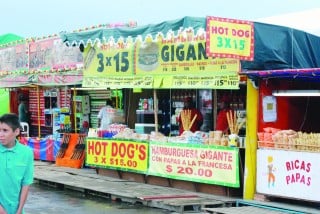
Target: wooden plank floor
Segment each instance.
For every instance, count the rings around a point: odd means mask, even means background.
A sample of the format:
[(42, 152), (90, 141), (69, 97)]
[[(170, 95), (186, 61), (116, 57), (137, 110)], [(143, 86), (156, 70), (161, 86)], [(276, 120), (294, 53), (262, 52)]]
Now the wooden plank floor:
[(70, 189), (94, 195), (110, 198), (110, 199), (135, 204), (142, 204), (146, 206), (159, 208), (181, 213), (198, 210), (205, 207), (221, 207), (230, 206), (236, 203), (236, 198), (233, 199), (228, 197), (194, 192), (175, 188), (152, 185), (103, 176), (96, 174), (95, 170), (87, 168), (83, 169), (77, 169), (66, 167), (57, 166), (54, 164), (46, 162), (35, 162), (35, 171), (34, 176), (36, 182), (61, 188)]
[[(233, 198), (196, 192), (168, 187), (159, 186), (142, 183), (104, 176), (96, 174), (95, 170), (89, 168), (79, 169), (57, 166), (53, 163), (39, 161), (35, 161), (35, 174), (34, 172), (35, 181), (44, 184), (54, 186), (58, 188), (70, 189), (83, 192), (89, 194), (129, 203), (136, 204), (142, 204), (151, 207), (159, 208), (179, 213), (222, 213), (227, 214), (231, 213), (236, 214), (250, 214), (257, 213), (261, 214), (268, 213), (272, 214), (281, 213), (285, 213), (275, 209), (272, 210), (272, 207), (293, 210), (298, 212), (284, 212), (287, 213), (320, 213), (320, 209), (273, 202), (247, 201), (240, 198)], [(271, 209), (265, 209), (260, 206), (270, 206)], [(237, 202), (240, 202), (240, 206), (236, 207)]]
[(273, 210), (249, 206), (242, 206), (244, 207), (239, 207), (221, 208), (206, 208), (202, 209), (209, 212), (209, 213), (218, 214), (282, 214), (286, 212), (275, 211)]

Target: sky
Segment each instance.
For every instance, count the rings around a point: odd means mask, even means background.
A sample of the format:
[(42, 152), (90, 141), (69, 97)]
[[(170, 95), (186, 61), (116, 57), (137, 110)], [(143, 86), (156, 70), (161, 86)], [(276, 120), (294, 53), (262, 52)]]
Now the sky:
[(262, 18), (301, 11), (316, 8), (320, 8), (320, 0), (266, 0), (262, 1), (256, 0), (223, 0), (219, 1), (213, 0), (163, 0), (159, 1), (149, 0), (118, 0), (114, 1), (106, 0), (6, 0), (1, 2), (0, 13), (0, 35), (11, 33), (24, 37), (24, 38), (49, 36), (63, 31), (70, 32), (88, 27), (111, 23), (127, 23), (130, 21), (136, 21), (139, 27), (150, 24), (156, 24), (167, 21), (182, 18), (186, 16), (199, 17), (214, 16), (244, 20), (255, 21)]

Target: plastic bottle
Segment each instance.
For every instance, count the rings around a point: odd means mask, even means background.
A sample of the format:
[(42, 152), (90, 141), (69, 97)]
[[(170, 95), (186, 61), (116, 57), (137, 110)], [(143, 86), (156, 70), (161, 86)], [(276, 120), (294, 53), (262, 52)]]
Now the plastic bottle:
[(153, 110), (153, 99), (151, 98), (148, 99), (148, 104), (149, 110)]

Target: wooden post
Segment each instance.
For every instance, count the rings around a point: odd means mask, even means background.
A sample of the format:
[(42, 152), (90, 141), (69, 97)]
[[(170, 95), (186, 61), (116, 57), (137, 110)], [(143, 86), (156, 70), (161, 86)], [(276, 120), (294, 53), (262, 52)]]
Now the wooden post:
[[(40, 105), (40, 91), (39, 87), (41, 86), (37, 85), (36, 88), (37, 86), (37, 107), (38, 113), (37, 117), (38, 123), (38, 136), (40, 139), (41, 135), (41, 123), (40, 116), (41, 118)], [(29, 110), (30, 112), (30, 109)]]
[(217, 114), (217, 106), (218, 102), (217, 97), (217, 91), (218, 90), (214, 89), (213, 102), (213, 120), (214, 118), (213, 123), (214, 127), (213, 125), (213, 130), (216, 130), (216, 126)]
[(158, 103), (157, 97), (157, 93), (156, 89), (153, 89), (154, 105), (153, 103), (154, 111), (155, 127), (155, 132), (158, 133), (158, 107), (157, 103)]
[(77, 123), (76, 112), (77, 114), (76, 109), (76, 94), (77, 96), (76, 86), (74, 86), (72, 103), (73, 105), (74, 121), (74, 129), (76, 134), (77, 132)]

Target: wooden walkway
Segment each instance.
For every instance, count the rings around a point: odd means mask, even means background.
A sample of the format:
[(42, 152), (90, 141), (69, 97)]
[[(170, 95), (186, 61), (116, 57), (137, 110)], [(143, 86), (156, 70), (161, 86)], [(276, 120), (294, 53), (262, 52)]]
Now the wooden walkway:
[(189, 211), (199, 211), (203, 208), (208, 207), (223, 207), (235, 205), (237, 198), (232, 199), (228, 197), (199, 193), (189, 191), (185, 190), (167, 187), (152, 185), (119, 179), (96, 174), (95, 170), (87, 168), (83, 169), (77, 169), (57, 166), (54, 164), (46, 162), (39, 162), (35, 161), (35, 182), (42, 184), (51, 186), (62, 189), (69, 189), (83, 192), (85, 194), (95, 195), (102, 197), (110, 198), (112, 200), (120, 201), (135, 204), (141, 204), (146, 206), (164, 209), (179, 213), (183, 213)]
[(69, 189), (82, 192), (86, 195), (109, 198), (111, 200), (143, 205), (145, 206), (163, 209), (178, 213), (206, 213), (237, 214), (268, 213), (272, 214), (283, 213), (320, 213), (318, 209), (296, 208), (297, 212), (282, 212), (281, 209), (270, 209), (266, 206), (259, 206), (264, 203), (253, 202), (248, 202), (238, 198), (233, 198), (195, 192), (179, 189), (153, 185), (131, 181), (114, 178), (96, 174), (95, 170), (87, 168), (79, 169), (57, 166), (53, 163), (47, 162), (35, 161), (35, 182), (62, 189)]

